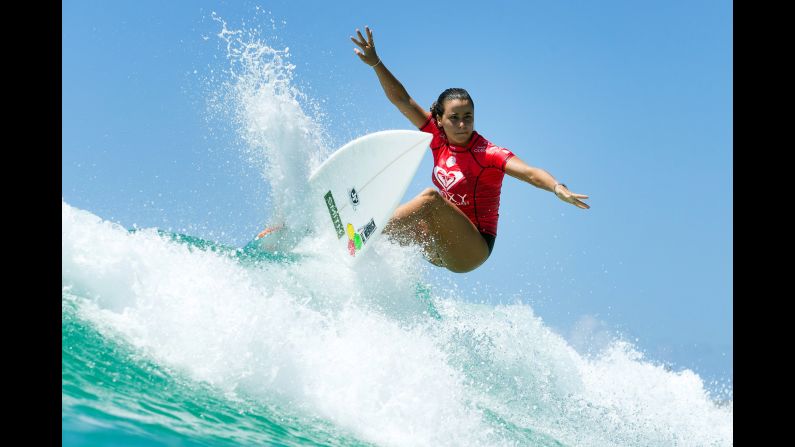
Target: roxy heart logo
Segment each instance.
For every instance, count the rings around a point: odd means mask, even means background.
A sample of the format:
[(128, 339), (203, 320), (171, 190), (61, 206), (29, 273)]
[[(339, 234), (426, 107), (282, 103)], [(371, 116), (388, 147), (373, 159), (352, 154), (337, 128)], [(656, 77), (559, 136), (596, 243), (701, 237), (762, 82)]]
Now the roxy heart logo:
[(436, 179), (442, 186), (446, 190), (448, 190), (461, 180), (463, 178), (463, 174), (459, 171), (447, 171), (437, 165), (434, 169), (434, 175)]

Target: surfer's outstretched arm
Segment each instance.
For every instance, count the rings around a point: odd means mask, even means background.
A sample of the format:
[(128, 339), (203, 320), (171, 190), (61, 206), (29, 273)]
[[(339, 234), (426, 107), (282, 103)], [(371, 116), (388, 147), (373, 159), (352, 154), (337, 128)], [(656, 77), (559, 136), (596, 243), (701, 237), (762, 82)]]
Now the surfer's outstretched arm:
[(515, 156), (508, 160), (505, 167), (505, 173), (515, 178), (519, 179), (539, 188), (554, 192), (557, 197), (564, 201), (583, 209), (589, 209), (589, 206), (579, 199), (588, 199), (587, 195), (573, 193), (563, 184), (557, 182), (553, 176), (543, 169), (532, 167), (528, 165), (517, 157)]
[(406, 89), (385, 66), (383, 62), (377, 54), (374, 43), (372, 31), (369, 27), (364, 27), (368, 38), (365, 38), (357, 28), (358, 39), (351, 36), (351, 40), (360, 48), (353, 50), (363, 62), (374, 68), (383, 89), (388, 99), (419, 129), (427, 122), (430, 112), (425, 110), (411, 98)]

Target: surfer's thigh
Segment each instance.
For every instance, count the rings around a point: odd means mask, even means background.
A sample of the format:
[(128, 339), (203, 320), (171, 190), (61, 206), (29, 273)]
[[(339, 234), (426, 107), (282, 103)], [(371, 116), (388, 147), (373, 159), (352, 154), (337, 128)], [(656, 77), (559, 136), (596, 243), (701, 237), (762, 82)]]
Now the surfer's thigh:
[(409, 244), (419, 244), (425, 246), (424, 242), (428, 240), (428, 228), (426, 220), (433, 207), (432, 203), (434, 199), (430, 192), (434, 192), (430, 187), (409, 201), (397, 207), (395, 211), (382, 232), (402, 245)]
[(434, 205), (433, 215), (429, 222), (429, 232), (434, 244), (436, 253), (446, 268), (454, 272), (467, 272), (473, 270), (482, 264), (489, 256), (488, 245), (475, 226), (459, 208), (434, 191), (438, 198), (433, 199)]

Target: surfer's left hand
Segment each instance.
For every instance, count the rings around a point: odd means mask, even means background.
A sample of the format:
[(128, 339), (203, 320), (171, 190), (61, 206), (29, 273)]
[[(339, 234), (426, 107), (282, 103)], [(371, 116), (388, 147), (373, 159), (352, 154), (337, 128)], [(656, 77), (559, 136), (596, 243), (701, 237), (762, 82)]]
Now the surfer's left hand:
[(580, 199), (588, 199), (589, 196), (581, 194), (574, 193), (568, 190), (566, 186), (562, 184), (559, 184), (554, 188), (554, 192), (557, 197), (564, 201), (572, 204), (582, 209), (588, 209), (591, 207), (589, 205), (581, 201)]

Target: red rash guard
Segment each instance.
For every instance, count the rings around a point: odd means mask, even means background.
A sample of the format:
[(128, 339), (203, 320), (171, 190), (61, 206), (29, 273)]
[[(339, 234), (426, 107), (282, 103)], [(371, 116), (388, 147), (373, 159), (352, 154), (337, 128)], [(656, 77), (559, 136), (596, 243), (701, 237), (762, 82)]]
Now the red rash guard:
[(505, 164), (514, 155), (510, 150), (496, 146), (474, 131), (467, 146), (456, 146), (449, 143), (443, 130), (438, 127), (432, 116), (419, 130), (433, 135), (430, 145), (434, 159), (432, 180), (441, 194), (464, 212), (480, 232), (496, 236), (501, 187), (505, 172)]

